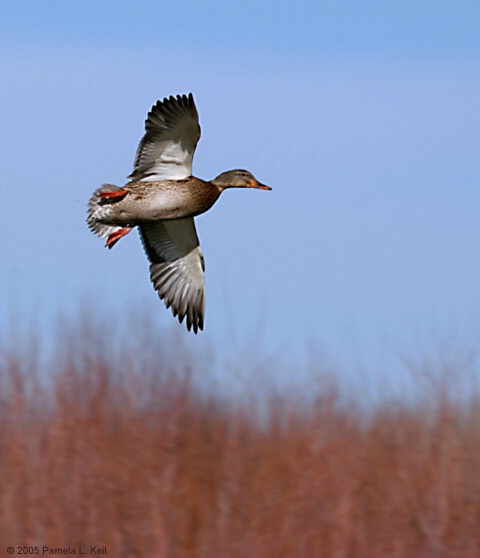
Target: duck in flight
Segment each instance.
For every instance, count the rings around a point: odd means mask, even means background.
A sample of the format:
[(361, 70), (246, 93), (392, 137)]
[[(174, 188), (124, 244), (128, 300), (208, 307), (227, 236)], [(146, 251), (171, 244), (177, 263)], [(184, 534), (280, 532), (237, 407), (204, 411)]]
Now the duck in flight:
[(96, 190), (89, 201), (87, 223), (92, 232), (106, 239), (106, 246), (110, 249), (135, 227), (139, 229), (141, 240), (150, 263), (150, 278), (160, 297), (181, 323), (186, 318), (187, 329), (196, 332), (203, 330), (205, 307), (204, 259), (195, 227), (194, 217), (205, 212), (211, 208), (226, 188), (252, 188), (271, 190), (269, 186), (262, 184), (247, 170), (232, 170), (222, 173), (209, 182), (192, 176), (192, 161), (200, 135), (198, 112), (191, 94), (172, 96), (156, 103), (148, 114), (145, 124), (145, 133), (139, 144), (130, 180), (123, 188), (107, 183)]

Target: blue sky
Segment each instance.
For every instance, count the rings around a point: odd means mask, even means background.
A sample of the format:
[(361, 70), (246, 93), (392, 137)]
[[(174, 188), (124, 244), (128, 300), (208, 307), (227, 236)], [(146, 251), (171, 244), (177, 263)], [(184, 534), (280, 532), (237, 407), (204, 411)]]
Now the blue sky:
[[(87, 298), (103, 315), (128, 317), (131, 307), (153, 308), (160, 327), (177, 328), (194, 351), (210, 346), (263, 346), (274, 353), (289, 353), (309, 342), (324, 348), (337, 359), (358, 360), (382, 368), (392, 354), (455, 334), (467, 345), (477, 345), (480, 335), (480, 154), (480, 8), (477, 2), (229, 2), (43, 2), (1, 2), (0, 25), (2, 48), (0, 102), (1, 219), (0, 253), (2, 262), (1, 307), (45, 324), (60, 311), (73, 312)], [(193, 91), (203, 132), (194, 161), (194, 174), (209, 179), (230, 168), (246, 167), (274, 191), (229, 191), (196, 223), (207, 264), (206, 330), (196, 337), (182, 330), (157, 298), (148, 280), (148, 266), (136, 234), (129, 235), (109, 253), (83, 223), (90, 193), (102, 182), (123, 184), (130, 171), (147, 111), (159, 97)]]

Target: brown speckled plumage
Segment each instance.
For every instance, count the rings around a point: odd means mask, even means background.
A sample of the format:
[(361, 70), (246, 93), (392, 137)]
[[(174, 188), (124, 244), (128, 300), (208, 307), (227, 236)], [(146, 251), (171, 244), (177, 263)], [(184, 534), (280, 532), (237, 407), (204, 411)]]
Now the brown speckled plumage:
[(205, 181), (195, 177), (190, 177), (180, 180), (169, 180), (144, 182), (138, 181), (127, 183), (122, 189), (129, 193), (119, 200), (106, 198), (102, 200), (98, 197), (98, 202), (103, 214), (98, 220), (107, 225), (135, 226), (148, 221), (177, 219), (196, 216), (210, 209), (219, 197), (222, 189), (210, 182)]

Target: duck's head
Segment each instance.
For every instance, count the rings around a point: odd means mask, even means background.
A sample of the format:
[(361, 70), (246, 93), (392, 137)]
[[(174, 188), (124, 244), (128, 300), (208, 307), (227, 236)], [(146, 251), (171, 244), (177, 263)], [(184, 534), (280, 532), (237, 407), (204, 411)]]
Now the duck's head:
[(238, 169), (224, 172), (211, 181), (214, 185), (221, 189), (232, 188), (254, 188), (266, 190), (271, 190), (272, 188), (259, 182), (249, 171)]

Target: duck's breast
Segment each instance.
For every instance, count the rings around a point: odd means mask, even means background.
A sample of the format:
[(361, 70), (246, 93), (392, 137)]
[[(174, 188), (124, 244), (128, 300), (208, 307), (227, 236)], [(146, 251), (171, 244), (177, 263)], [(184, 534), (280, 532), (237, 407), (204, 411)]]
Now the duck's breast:
[(132, 191), (119, 205), (118, 209), (125, 212), (135, 222), (184, 218), (201, 214), (211, 208), (220, 195), (220, 191), (213, 185), (199, 179), (188, 179), (180, 181), (168, 181), (143, 183), (137, 188), (134, 184), (126, 186)]

